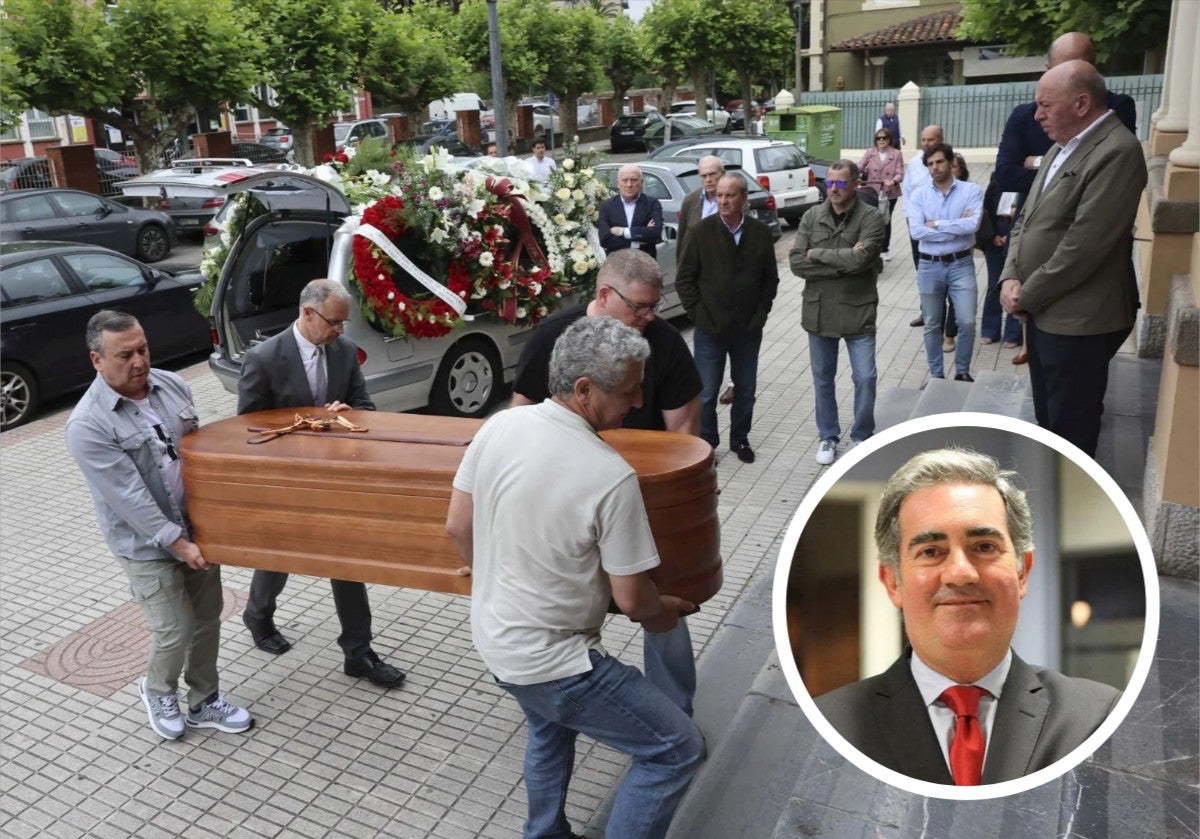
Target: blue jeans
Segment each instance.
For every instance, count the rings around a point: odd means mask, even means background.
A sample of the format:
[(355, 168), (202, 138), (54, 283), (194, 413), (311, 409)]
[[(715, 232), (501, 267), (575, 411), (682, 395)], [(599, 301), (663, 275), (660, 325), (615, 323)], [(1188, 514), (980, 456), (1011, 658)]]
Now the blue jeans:
[(873, 413), (876, 393), (877, 373), (875, 357), (875, 338), (874, 334), (848, 337), (842, 339), (808, 334), (809, 351), (816, 401), (816, 414), (819, 440), (840, 440), (841, 432), (834, 383), (837, 372), (839, 340), (845, 340), (850, 361), (854, 391), (854, 418), (850, 431), (852, 441), (860, 442), (872, 436), (875, 425)]
[(730, 361), (730, 373), (734, 386), (734, 400), (731, 407), (730, 448), (747, 441), (752, 422), (756, 388), (758, 356), (762, 340), (762, 330), (747, 331), (737, 330), (715, 335), (696, 327), (693, 331), (694, 357), (702, 381), (700, 436), (716, 449), (721, 441), (717, 427), (717, 407), (719, 391), (724, 378), (726, 356)]
[(943, 302), (948, 295), (953, 306), (958, 327), (958, 333), (955, 352), (955, 373), (960, 374), (969, 373), (975, 338), (975, 319), (977, 292), (974, 263), (972, 257), (965, 257), (950, 263), (921, 259), (917, 274), (924, 324), (924, 340), (930, 373), (934, 377), (944, 377), (942, 341), (943, 335)]
[(634, 758), (619, 787), (605, 834), (612, 839), (664, 837), (680, 800), (702, 763), (703, 737), (690, 718), (634, 668), (593, 650), (589, 654), (593, 669), (587, 673), (533, 685), (499, 684), (514, 697), (528, 718), (528, 740), (524, 769), (529, 809), (524, 839), (568, 839), (571, 829), (565, 815), (565, 803), (575, 755), (574, 743), (579, 732)]
[[(1000, 247), (990, 244), (984, 251), (988, 274), (988, 284), (982, 308), (980, 337), (999, 341), (1021, 343), (1022, 325), (1018, 317), (1011, 315), (1005, 316), (999, 300), (999, 284), (1007, 252), (1007, 245)], [(1003, 335), (1000, 329), (1003, 318)]]
[(693, 703), (696, 687), (696, 676), (695, 659), (686, 619), (681, 617), (675, 629), (664, 633), (643, 632), (644, 660), (643, 671), (647, 679), (664, 693), (670, 700), (690, 717), (693, 715)]

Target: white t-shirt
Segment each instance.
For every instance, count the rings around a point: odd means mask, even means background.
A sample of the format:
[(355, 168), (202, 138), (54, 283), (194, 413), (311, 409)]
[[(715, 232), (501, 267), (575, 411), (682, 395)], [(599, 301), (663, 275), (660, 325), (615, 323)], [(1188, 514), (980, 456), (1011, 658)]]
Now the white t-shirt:
[(547, 182), (551, 171), (557, 168), (556, 161), (547, 154), (539, 161), (536, 155), (529, 158), (527, 162), (532, 173), (532, 179), (543, 182)]
[(473, 641), (487, 667), (499, 680), (518, 685), (536, 684), (591, 671), (588, 649), (602, 650), (600, 632), (612, 594), (607, 574), (632, 575), (660, 565), (634, 469), (579, 416), (550, 399), (536, 405), (508, 409), (491, 417), (476, 435), (464, 457), (452, 486), (473, 496), (473, 564), (471, 618)]

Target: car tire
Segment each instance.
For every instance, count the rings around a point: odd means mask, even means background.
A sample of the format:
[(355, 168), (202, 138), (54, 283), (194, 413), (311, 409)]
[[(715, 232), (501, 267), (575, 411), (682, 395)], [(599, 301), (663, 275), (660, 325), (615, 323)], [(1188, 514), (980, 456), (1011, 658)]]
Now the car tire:
[(466, 338), (453, 346), (446, 354), (435, 378), (429, 402), (432, 412), (439, 415), (468, 418), (480, 418), (484, 416), (497, 395), (503, 380), (502, 368), (498, 354), (491, 344), (480, 338)]
[(136, 251), (135, 256), (140, 260), (147, 263), (151, 263), (159, 261), (166, 257), (170, 250), (170, 241), (166, 230), (157, 224), (147, 224), (138, 231), (136, 242)]
[(4, 363), (0, 368), (0, 430), (7, 430), (18, 426), (28, 421), (38, 406), (38, 389), (36, 381), (30, 370), (23, 365), (15, 363)]

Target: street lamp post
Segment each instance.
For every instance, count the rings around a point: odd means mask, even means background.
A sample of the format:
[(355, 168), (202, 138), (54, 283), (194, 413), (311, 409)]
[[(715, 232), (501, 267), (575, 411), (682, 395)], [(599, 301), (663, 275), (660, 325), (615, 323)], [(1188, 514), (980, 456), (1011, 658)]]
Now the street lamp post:
[(490, 68), (492, 84), (492, 96), (494, 120), (493, 132), (497, 143), (497, 154), (503, 158), (508, 155), (506, 122), (506, 114), (503, 79), (501, 69), (501, 50), (497, 6), (497, 0), (487, 0), (490, 59)]

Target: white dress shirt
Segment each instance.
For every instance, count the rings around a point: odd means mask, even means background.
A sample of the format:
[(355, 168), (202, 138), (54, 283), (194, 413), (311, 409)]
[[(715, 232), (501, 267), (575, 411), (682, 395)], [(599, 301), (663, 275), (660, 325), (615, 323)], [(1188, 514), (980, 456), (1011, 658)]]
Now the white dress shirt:
[(1050, 163), (1046, 176), (1042, 183), (1041, 188), (1043, 192), (1050, 181), (1068, 158), (1079, 146), (1084, 138), (1093, 131), (1102, 119), (1113, 111), (1109, 110), (1101, 117), (1088, 126), (1064, 145), (1058, 144), (1060, 149), (1058, 153)]
[[(930, 668), (914, 652), (910, 660), (911, 672), (924, 702), (948, 768), (950, 764), (949, 752), (955, 729), (956, 717), (953, 711), (938, 698), (946, 689), (958, 684)], [(986, 690), (989, 695), (981, 696), (978, 712), (978, 719), (985, 737), (985, 764), (987, 751), (991, 745), (991, 734), (999, 699), (1011, 665), (1012, 653), (1011, 648), (1000, 663), (986, 675), (971, 683)]]
[(302, 358), (305, 374), (312, 394), (319, 396), (317, 392), (319, 383), (317, 371), (318, 362), (326, 365), (326, 373), (325, 377), (326, 389), (328, 380), (327, 367), (324, 350), (311, 342), (300, 333), (297, 324), (293, 323), (293, 332)]

